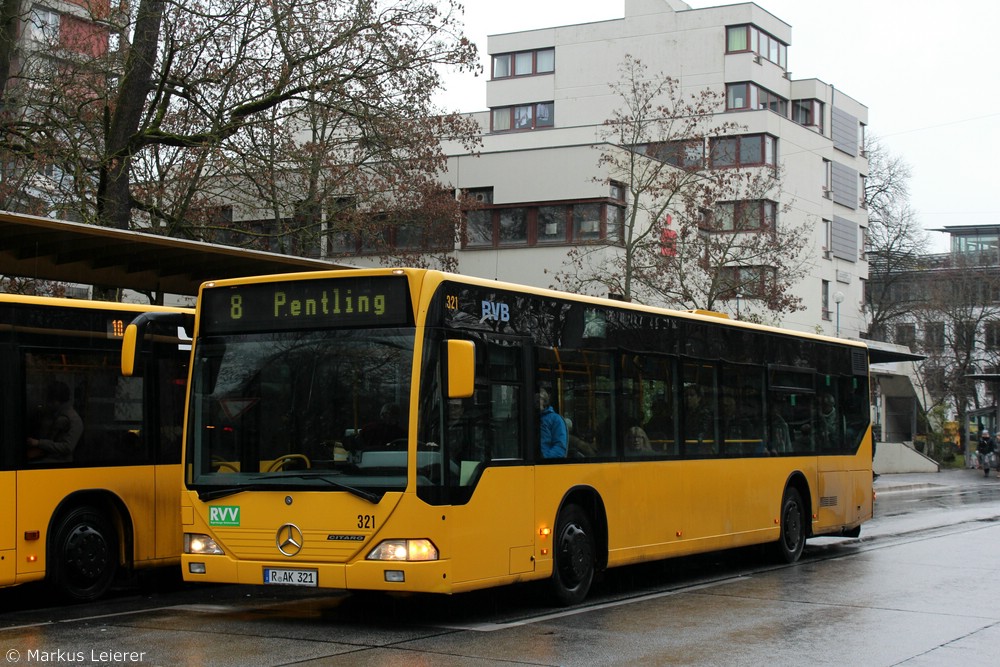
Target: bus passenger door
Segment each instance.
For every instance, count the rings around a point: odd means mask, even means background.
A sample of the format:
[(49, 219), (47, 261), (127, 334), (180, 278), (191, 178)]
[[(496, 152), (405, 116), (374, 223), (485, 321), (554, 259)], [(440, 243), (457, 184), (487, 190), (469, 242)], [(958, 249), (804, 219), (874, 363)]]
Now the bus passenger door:
[(489, 338), (476, 340), (476, 377), (474, 395), (456, 406), (454, 398), (450, 403), (449, 450), (458, 456), (458, 465), (453, 467), (459, 498), (469, 498), (464, 504), (456, 503), (452, 528), (457, 554), (453, 561), (455, 583), (500, 578), (526, 573), (534, 570), (534, 482), (533, 469), (525, 464), (532, 440), (527, 430), (527, 419), (534, 417), (524, 380), (526, 373), (525, 345), (518, 339)]

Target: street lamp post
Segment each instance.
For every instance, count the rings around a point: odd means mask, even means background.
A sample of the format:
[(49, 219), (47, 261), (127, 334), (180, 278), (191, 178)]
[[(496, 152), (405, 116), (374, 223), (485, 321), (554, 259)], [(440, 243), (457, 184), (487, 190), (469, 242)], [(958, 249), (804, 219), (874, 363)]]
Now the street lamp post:
[(836, 336), (839, 337), (840, 335), (840, 305), (844, 300), (845, 296), (843, 292), (837, 291), (834, 295), (834, 300), (836, 304)]
[(736, 302), (736, 319), (739, 320), (740, 318), (740, 308), (742, 293), (738, 291), (735, 296)]

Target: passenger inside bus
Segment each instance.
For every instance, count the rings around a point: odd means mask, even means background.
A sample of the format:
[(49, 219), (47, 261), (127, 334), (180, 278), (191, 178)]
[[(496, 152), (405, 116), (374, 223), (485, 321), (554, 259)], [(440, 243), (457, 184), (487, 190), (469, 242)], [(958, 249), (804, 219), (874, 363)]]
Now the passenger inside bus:
[(566, 425), (568, 441), (568, 451), (570, 456), (580, 458), (585, 458), (592, 457), (597, 455), (597, 448), (595, 444), (580, 437), (576, 433), (574, 429), (573, 420), (568, 417), (563, 417), (564, 421)]
[(625, 433), (625, 451), (634, 455), (640, 455), (653, 452), (650, 440), (645, 430), (639, 426), (630, 426)]
[(684, 430), (685, 442), (688, 454), (707, 454), (715, 452), (714, 443), (714, 435), (713, 414), (705, 399), (702, 387), (696, 383), (685, 384), (684, 393)]
[(819, 393), (816, 417), (814, 421), (814, 443), (819, 449), (827, 451), (840, 448), (844, 435), (844, 426), (836, 406), (836, 400), (833, 394), (829, 392)]
[(768, 428), (766, 453), (770, 455), (778, 455), (790, 453), (792, 449), (789, 428), (787, 423), (782, 416), (780, 403), (776, 400), (771, 400), (768, 405)]
[(68, 385), (59, 381), (52, 381), (48, 387), (38, 437), (28, 437), (26, 457), (31, 463), (72, 462), (73, 453), (80, 439), (84, 429), (82, 420), (72, 405), (72, 396)]
[(367, 448), (374, 448), (401, 445), (405, 447), (406, 429), (400, 424), (400, 407), (394, 403), (386, 403), (381, 407), (378, 419), (364, 426), (361, 430), (360, 436), (363, 446)]
[(536, 406), (539, 412), (540, 424), (539, 428), (541, 453), (543, 458), (563, 458), (567, 455), (568, 445), (568, 435), (565, 422), (550, 404), (550, 396), (546, 388), (540, 388), (536, 394)]
[(669, 404), (666, 398), (660, 394), (652, 401), (650, 417), (643, 426), (651, 442), (651, 446), (655, 449), (664, 451), (670, 454), (676, 454), (676, 449), (674, 441), (674, 426)]

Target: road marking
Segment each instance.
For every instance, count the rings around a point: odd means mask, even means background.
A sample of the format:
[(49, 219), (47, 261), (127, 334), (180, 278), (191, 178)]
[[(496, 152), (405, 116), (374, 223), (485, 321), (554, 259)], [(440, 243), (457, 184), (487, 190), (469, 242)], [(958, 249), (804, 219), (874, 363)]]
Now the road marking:
[(482, 632), (490, 632), (522, 626), (617, 607), (716, 587), (743, 580), (750, 579), (749, 575), (740, 575), (716, 581), (655, 593), (587, 606), (582, 606), (566, 610), (505, 623), (453, 624), (434, 624), (438, 627), (449, 629)]

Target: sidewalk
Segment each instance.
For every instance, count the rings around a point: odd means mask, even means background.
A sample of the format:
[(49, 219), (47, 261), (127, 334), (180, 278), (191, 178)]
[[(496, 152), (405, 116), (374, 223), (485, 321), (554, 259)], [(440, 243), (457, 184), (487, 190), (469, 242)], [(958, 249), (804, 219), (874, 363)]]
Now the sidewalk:
[(938, 486), (967, 486), (975, 482), (992, 483), (1000, 484), (1000, 480), (996, 476), (996, 472), (991, 470), (989, 479), (985, 477), (982, 470), (962, 468), (948, 468), (938, 472), (922, 473), (881, 474), (874, 482), (875, 493), (882, 493), (920, 489)]

